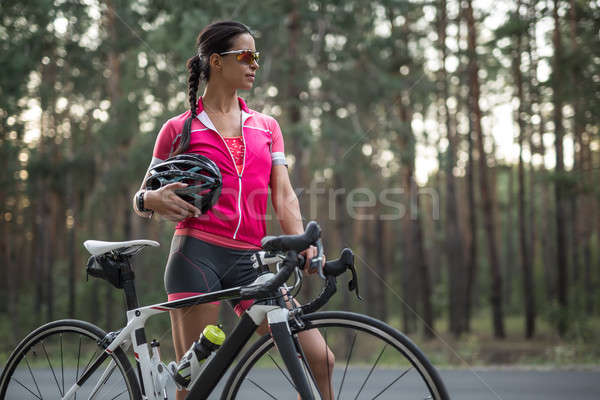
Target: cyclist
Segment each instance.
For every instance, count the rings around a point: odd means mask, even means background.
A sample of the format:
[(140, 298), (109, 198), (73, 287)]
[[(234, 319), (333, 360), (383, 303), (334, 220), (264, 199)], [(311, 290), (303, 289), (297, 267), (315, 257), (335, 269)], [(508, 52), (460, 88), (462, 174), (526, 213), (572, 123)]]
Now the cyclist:
[[(140, 190), (134, 197), (134, 209), (139, 215), (148, 217), (155, 213), (177, 223), (165, 272), (165, 285), (169, 301), (208, 292), (251, 283), (257, 278), (249, 257), (260, 248), (260, 242), (266, 233), (265, 218), (269, 187), (271, 191), (272, 204), (283, 232), (287, 234), (301, 234), (304, 230), (298, 201), (290, 182), (284, 155), (284, 141), (277, 121), (271, 117), (250, 109), (237, 94), (237, 90), (251, 90), (259, 65), (254, 39), (248, 27), (238, 22), (226, 21), (210, 24), (201, 31), (196, 42), (197, 54), (188, 60), (189, 80), (188, 91), (190, 110), (168, 120), (162, 127), (156, 140), (150, 168), (171, 156), (186, 153), (202, 154), (215, 162), (223, 176), (223, 186), (219, 199), (213, 208), (204, 214), (197, 208), (178, 197), (174, 190), (186, 187), (180, 183), (172, 183), (156, 190)], [(178, 361), (207, 324), (214, 323), (218, 317), (219, 304), (204, 304), (171, 311), (172, 332), (176, 356)], [(329, 397), (334, 358), (317, 329), (300, 334), (300, 341), (324, 398)], [(251, 300), (232, 305), (239, 316), (251, 306)], [(308, 263), (318, 252), (312, 247), (304, 252)], [(196, 99), (200, 80), (205, 82), (204, 94)], [(177, 399), (184, 399), (186, 392), (177, 392)], [(266, 323), (259, 332), (266, 333)], [(191, 118), (191, 126), (184, 123)]]

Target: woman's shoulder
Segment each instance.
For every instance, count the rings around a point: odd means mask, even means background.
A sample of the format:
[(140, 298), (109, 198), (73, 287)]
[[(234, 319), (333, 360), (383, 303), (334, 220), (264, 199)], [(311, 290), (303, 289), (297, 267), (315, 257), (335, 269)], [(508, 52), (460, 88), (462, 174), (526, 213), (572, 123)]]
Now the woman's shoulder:
[(249, 124), (256, 125), (266, 130), (273, 131), (278, 124), (276, 119), (272, 116), (249, 108), (250, 113), (250, 117), (246, 120), (246, 125)]

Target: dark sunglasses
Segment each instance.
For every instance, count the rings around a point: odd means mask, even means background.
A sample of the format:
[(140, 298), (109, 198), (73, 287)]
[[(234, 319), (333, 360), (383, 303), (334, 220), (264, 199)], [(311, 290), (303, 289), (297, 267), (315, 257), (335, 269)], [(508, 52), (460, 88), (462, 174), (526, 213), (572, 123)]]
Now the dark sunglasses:
[(231, 50), (233, 51), (228, 51), (218, 54), (221, 55), (236, 54), (236, 59), (240, 62), (246, 63), (246, 64), (250, 65), (254, 62), (258, 63), (260, 54), (258, 51), (248, 50)]

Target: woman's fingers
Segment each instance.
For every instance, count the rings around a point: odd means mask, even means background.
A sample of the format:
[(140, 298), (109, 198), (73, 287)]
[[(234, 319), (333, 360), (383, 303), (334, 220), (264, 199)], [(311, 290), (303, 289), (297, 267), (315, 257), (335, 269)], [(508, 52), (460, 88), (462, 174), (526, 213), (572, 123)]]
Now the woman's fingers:
[[(169, 214), (173, 217), (176, 222), (183, 220), (190, 217), (194, 216), (194, 214), (188, 210), (185, 206), (186, 205), (177, 204), (174, 202), (170, 202), (169, 205), (169, 211), (168, 209)], [(188, 204), (184, 201), (181, 201), (185, 204)]]
[(164, 186), (157, 190), (159, 199), (155, 212), (159, 213), (169, 220), (176, 222), (192, 217), (199, 217), (201, 213), (200, 209), (182, 199), (176, 192), (177, 189), (181, 189), (187, 187), (187, 184), (179, 182), (175, 182)]
[(173, 200), (176, 205), (181, 209), (187, 213), (191, 217), (196, 216), (197, 218), (201, 214), (200, 210), (191, 204), (185, 201), (177, 195), (175, 193), (174, 196), (175, 196)]
[(172, 202), (178, 206), (187, 213), (189, 217), (195, 216), (197, 217), (201, 215), (201, 211), (196, 207), (182, 199), (174, 190), (182, 188), (189, 186), (187, 184), (181, 183), (173, 183), (168, 185), (164, 186), (165, 193), (167, 193), (168, 197), (168, 201)]
[[(306, 261), (304, 266), (304, 270), (308, 272), (309, 274), (313, 274), (317, 272), (317, 269), (311, 270), (310, 265), (312, 258), (317, 257), (318, 255), (318, 251), (316, 247), (314, 246), (310, 246), (309, 248), (302, 252), (300, 253), (304, 255)], [(323, 267), (325, 265), (326, 259), (325, 255), (323, 253), (323, 258), (322, 263)]]
[(309, 248), (302, 252), (300, 253), (304, 255), (305, 261), (304, 270), (311, 274), (315, 272), (310, 270), (310, 265), (311, 259), (317, 255), (317, 248), (314, 246), (310, 246)]
[(181, 182), (173, 182), (175, 183), (171, 183), (164, 186), (157, 190), (161, 190), (166, 191), (164, 190), (174, 191), (175, 189), (179, 189), (184, 188), (188, 186), (189, 185)]
[(304, 269), (310, 273), (314, 272), (312, 271), (310, 271), (310, 263), (314, 255), (312, 250), (315, 248), (312, 246), (311, 245), (307, 251), (306, 250), (305, 264)]

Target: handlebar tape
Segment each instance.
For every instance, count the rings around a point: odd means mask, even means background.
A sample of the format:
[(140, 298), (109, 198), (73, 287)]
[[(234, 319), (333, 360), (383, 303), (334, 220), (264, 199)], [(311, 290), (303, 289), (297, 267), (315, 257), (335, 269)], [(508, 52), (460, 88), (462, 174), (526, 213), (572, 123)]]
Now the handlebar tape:
[(311, 221), (307, 225), (304, 233), (297, 235), (265, 236), (261, 242), (262, 248), (267, 251), (282, 252), (291, 251), (300, 252), (306, 249), (315, 243), (320, 237), (321, 233), (321, 229), (315, 221)]

